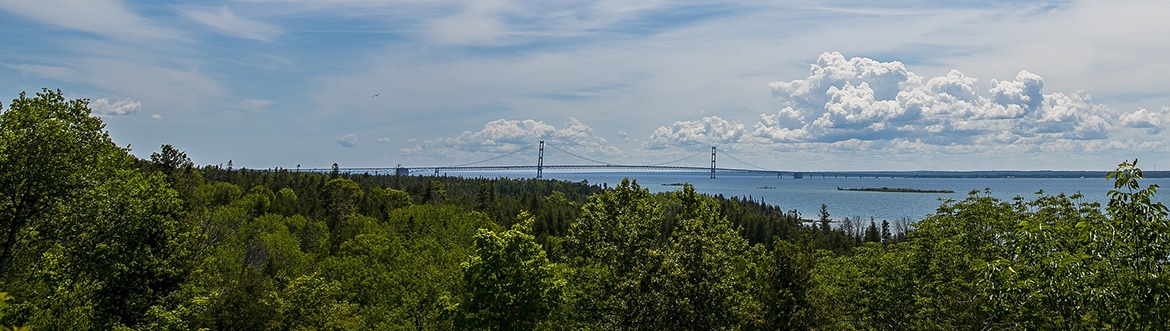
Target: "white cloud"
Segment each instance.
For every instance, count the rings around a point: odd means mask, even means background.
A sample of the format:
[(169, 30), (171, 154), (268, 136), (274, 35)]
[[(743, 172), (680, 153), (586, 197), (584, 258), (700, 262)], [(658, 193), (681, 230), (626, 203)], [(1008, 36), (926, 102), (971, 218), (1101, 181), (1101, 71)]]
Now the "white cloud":
[(846, 59), (840, 52), (822, 53), (811, 67), (809, 78), (787, 82), (778, 81), (767, 84), (773, 90), (773, 96), (782, 100), (784, 104), (798, 109), (820, 107), (828, 101), (825, 92), (834, 87), (840, 89), (848, 85), (857, 86), (864, 82), (870, 87), (876, 100), (893, 100), (904, 85), (916, 82), (921, 79), (909, 71), (901, 62), (883, 62), (861, 57)]
[(111, 103), (107, 98), (99, 98), (90, 102), (90, 106), (94, 112), (100, 115), (126, 115), (136, 113), (141, 107), (141, 103), (128, 98)]
[(350, 133), (343, 136), (336, 141), (338, 144), (344, 147), (351, 148), (355, 146), (358, 142), (357, 134)]
[[(1019, 73), (1014, 81), (1005, 81), (991, 80), (992, 87), (990, 91), (992, 102), (1008, 111), (996, 113), (988, 118), (1013, 118), (1021, 116), (1030, 111), (1034, 111), (1044, 99), (1041, 91), (1044, 83), (1041, 77), (1024, 70)], [(988, 107), (995, 109), (1001, 109), (998, 107)]]
[(565, 146), (569, 148), (594, 154), (609, 153), (614, 153), (619, 152), (617, 148), (609, 145), (607, 140), (595, 134), (594, 129), (575, 118), (570, 118), (570, 122), (562, 129), (556, 131), (551, 137), (551, 141), (561, 146)]
[(265, 42), (271, 42), (273, 38), (283, 34), (283, 30), (277, 26), (240, 17), (234, 14), (227, 6), (223, 6), (216, 11), (201, 9), (192, 9), (182, 10), (182, 14), (190, 19), (213, 28), (217, 30), (217, 32), (236, 37), (255, 40)]
[(1025, 134), (1044, 134), (1052, 138), (1073, 139), (1102, 139), (1107, 138), (1110, 124), (1107, 119), (1113, 117), (1114, 110), (1100, 104), (1094, 104), (1091, 98), (1081, 90), (1072, 94), (1056, 93), (1045, 95), (1037, 112), (1019, 122)]
[(1159, 111), (1150, 111), (1144, 108), (1139, 109), (1132, 113), (1123, 114), (1121, 117), (1121, 124), (1127, 127), (1142, 129), (1148, 129), (1155, 133), (1159, 132), (1163, 129), (1163, 125), (1170, 122), (1170, 107), (1164, 107)]
[(409, 147), (400, 148), (400, 153), (405, 155), (409, 155), (418, 154), (422, 152), (424, 148), (420, 145), (416, 145)]
[(807, 129), (807, 124), (802, 120), (802, 115), (791, 107), (786, 107), (774, 114), (764, 114), (760, 115), (760, 121), (755, 124), (753, 134), (754, 136), (762, 138), (767, 141), (782, 143), (789, 142), (796, 142), (809, 140), (812, 136)]
[(5, 64), (5, 66), (21, 72), (24, 75), (32, 75), (63, 80), (71, 80), (75, 73), (71, 68), (59, 66), (28, 64)]
[(708, 116), (696, 121), (677, 121), (671, 127), (661, 126), (652, 133), (647, 144), (650, 149), (660, 149), (670, 147), (692, 148), (697, 146), (706, 147), (706, 146), (731, 144), (743, 141), (749, 135), (743, 124), (725, 120), (717, 116)]
[(119, 0), (41, 0), (35, 1), (5, 0), (0, 2), (0, 9), (7, 10), (35, 20), (69, 29), (87, 32), (112, 38), (142, 41), (165, 39), (172, 39), (178, 36), (175, 31), (161, 27), (131, 11)]
[[(287, 151), (337, 139), (336, 133), (356, 132), (372, 141), (387, 133), (395, 149), (425, 148), (428, 155), (446, 147), (440, 135), (455, 136), (464, 128), (476, 131), (492, 118), (579, 118), (596, 130), (585, 136), (604, 137), (620, 147), (644, 149), (657, 128), (667, 128), (654, 147), (717, 138), (738, 131), (731, 127), (675, 128), (675, 121), (701, 124), (703, 116), (717, 115), (747, 132), (728, 144), (768, 144), (771, 157), (793, 150), (818, 151), (840, 141), (870, 142), (867, 148), (942, 151), (1019, 148), (1026, 143), (1093, 147), (1120, 141), (1150, 144), (1149, 134), (1170, 122), (1154, 115), (1170, 96), (1162, 91), (1170, 62), (1160, 60), (1170, 42), (1149, 36), (1165, 35), (1169, 26), (1161, 15), (1170, 3), (968, 1), (957, 3), (832, 1), (828, 3), (770, 2), (688, 3), (613, 0), (527, 3), (496, 1), (245, 0), (213, 4), (155, 5), (123, 0), (0, 1), (0, 8), (22, 32), (49, 37), (38, 43), (11, 45), (17, 50), (4, 59), (12, 77), (1, 77), (13, 92), (23, 86), (60, 85), (83, 94), (125, 97), (168, 109), (167, 119), (183, 125), (159, 138), (137, 133), (124, 135), (136, 145), (156, 145), (154, 139), (184, 139), (199, 144), (211, 160), (249, 154), (271, 163), (303, 162)], [(225, 148), (201, 142), (200, 133), (227, 123), (274, 135), (297, 127), (297, 137)], [(273, 96), (284, 116), (238, 110), (274, 107), (242, 99)], [(350, 152), (347, 163), (378, 163), (392, 156)], [(1085, 87), (1095, 100), (1129, 111), (1148, 108), (1147, 114), (1124, 114), (1074, 94)], [(851, 144), (839, 144), (839, 154), (809, 155), (839, 160)], [(300, 47), (319, 43), (299, 43), (304, 38), (329, 41), (330, 47)], [(858, 58), (829, 54), (815, 57), (822, 49), (863, 56)], [(760, 84), (774, 80), (775, 99)], [(1045, 79), (1019, 78), (1023, 68)], [(965, 163), (973, 157), (961, 158), (930, 163)], [(674, 148), (637, 152), (675, 154)], [(573, 126), (550, 122), (558, 131)], [(401, 142), (411, 136), (423, 138), (421, 142)], [(261, 29), (238, 29), (253, 23)]]
[(486, 123), (483, 129), (474, 132), (466, 131), (455, 137), (442, 139), (438, 141), (442, 148), (466, 152), (484, 152), (501, 153), (515, 151), (532, 145), (542, 140), (559, 148), (571, 151), (596, 155), (621, 152), (617, 148), (608, 144), (607, 140), (595, 134), (593, 128), (572, 117), (568, 123), (560, 129), (541, 121), (531, 119), (519, 120), (512, 120), (500, 119)]
[(1122, 116), (1114, 109), (1096, 102), (1084, 91), (1044, 94), (1044, 79), (1024, 69), (1014, 79), (1002, 81), (992, 79), (989, 89), (980, 92), (976, 79), (953, 69), (943, 76), (924, 79), (897, 62), (882, 62), (865, 58), (845, 59), (840, 53), (824, 53), (812, 67), (808, 78), (785, 82), (774, 82), (769, 85), (782, 107), (777, 113), (762, 114), (749, 133), (742, 124), (723, 120), (714, 116), (695, 121), (680, 121), (669, 127), (659, 127), (651, 136), (649, 147), (659, 149), (670, 147), (692, 148), (696, 145), (731, 144), (765, 145), (777, 149), (812, 148), (819, 143), (833, 149), (960, 150), (993, 150), (1021, 144), (1044, 150), (1062, 151), (1104, 147), (1096, 141), (1128, 135), (1118, 131), (1118, 127), (1140, 128), (1156, 134), (1169, 122), (1167, 118), (1169, 110), (1159, 114), (1144, 109)]
[(149, 117), (153, 120), (161, 120), (163, 117), (159, 114), (154, 114)]
[(478, 0), (470, 2), (468, 7), (462, 13), (433, 21), (430, 26), (433, 40), (441, 44), (494, 44), (506, 33), (504, 24), (500, 20), (499, 13), (501, 1)]
[(550, 138), (557, 128), (540, 121), (530, 119), (522, 120), (512, 120), (498, 119), (485, 124), (482, 130), (474, 132), (466, 131), (456, 137), (447, 139), (446, 142), (451, 146), (464, 151), (479, 151), (484, 150), (492, 152), (508, 152), (540, 140)]
[(382, 137), (377, 139), (377, 142), (385, 144), (386, 143), (390, 143), (391, 141), (391, 139), (387, 137)]
[(977, 101), (978, 92), (977, 89), (977, 79), (972, 77), (967, 77), (957, 70), (952, 70), (945, 76), (935, 77), (928, 80), (926, 84), (927, 89), (937, 95), (948, 95), (962, 101), (973, 102)]

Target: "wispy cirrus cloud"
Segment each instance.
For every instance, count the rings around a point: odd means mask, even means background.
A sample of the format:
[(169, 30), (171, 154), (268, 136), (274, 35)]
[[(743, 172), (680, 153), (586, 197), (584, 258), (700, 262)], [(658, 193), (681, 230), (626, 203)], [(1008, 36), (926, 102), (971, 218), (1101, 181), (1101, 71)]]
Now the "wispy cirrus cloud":
[(530, 147), (541, 141), (567, 151), (592, 155), (611, 155), (622, 152), (617, 147), (610, 145), (606, 139), (597, 135), (593, 128), (572, 117), (569, 122), (559, 128), (541, 121), (532, 119), (516, 120), (500, 119), (487, 122), (479, 131), (465, 131), (457, 136), (426, 141), (426, 148), (419, 145), (402, 151), (405, 152), (418, 152), (426, 149), (441, 153), (507, 153)]
[(192, 20), (205, 25), (214, 29), (219, 33), (236, 37), (271, 43), (272, 39), (284, 33), (282, 29), (278, 26), (257, 21), (238, 16), (225, 5), (216, 10), (202, 9), (185, 9), (180, 11), (184, 16)]
[(122, 1), (114, 0), (45, 0), (37, 1), (3, 0), (0, 4), (0, 9), (9, 11), (37, 21), (68, 29), (90, 33), (113, 39), (132, 40), (142, 42), (177, 38), (181, 34), (176, 30), (163, 26), (134, 11)]

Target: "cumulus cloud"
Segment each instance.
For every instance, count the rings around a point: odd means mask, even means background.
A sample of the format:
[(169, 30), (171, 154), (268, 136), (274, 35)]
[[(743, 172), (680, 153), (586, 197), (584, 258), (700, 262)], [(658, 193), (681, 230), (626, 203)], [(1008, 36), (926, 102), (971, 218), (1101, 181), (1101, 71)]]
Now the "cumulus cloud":
[(991, 82), (992, 86), (990, 90), (991, 98), (995, 105), (1003, 106), (1009, 110), (1005, 117), (1011, 118), (1020, 116), (1027, 112), (1035, 110), (1044, 99), (1041, 91), (1043, 87), (1043, 79), (1039, 76), (1024, 70), (1019, 73), (1014, 81), (998, 81), (993, 79)]
[(796, 142), (809, 140), (812, 136), (807, 130), (807, 126), (803, 119), (803, 115), (791, 107), (785, 107), (777, 113), (771, 114), (761, 114), (759, 122), (755, 124), (754, 128), (753, 135), (768, 141), (777, 142)]
[(570, 118), (570, 122), (562, 129), (555, 131), (551, 138), (552, 142), (574, 149), (596, 154), (618, 152), (617, 148), (612, 146), (608, 145), (607, 140), (597, 135), (593, 128), (581, 122), (575, 118)]
[(808, 149), (820, 144), (832, 149), (843, 148), (857, 150), (950, 150), (955, 151), (986, 150), (1012, 145), (1032, 146), (1043, 150), (1071, 150), (1109, 147), (1107, 141), (1113, 136), (1130, 134), (1125, 129), (1157, 133), (1170, 122), (1170, 107), (1156, 113), (1145, 109), (1126, 114), (1096, 102), (1085, 91), (1044, 93), (1044, 79), (1039, 75), (1022, 69), (1013, 79), (1003, 80), (992, 79), (987, 87), (980, 88), (978, 79), (953, 70), (940, 77), (921, 77), (899, 62), (882, 62), (862, 57), (848, 58), (836, 52), (822, 54), (812, 66), (808, 77), (790, 81), (779, 81), (768, 84), (780, 105), (780, 111), (761, 115), (748, 131), (744, 124), (728, 121), (713, 116), (694, 121), (679, 121), (670, 126), (660, 127), (651, 134), (649, 146), (656, 149), (721, 144), (751, 144)]
[(377, 142), (382, 143), (389, 143), (391, 142), (390, 138), (386, 137), (382, 137), (378, 139), (377, 138)]
[(864, 82), (874, 91), (876, 100), (892, 100), (902, 89), (904, 85), (917, 82), (921, 78), (911, 73), (901, 62), (881, 62), (871, 59), (858, 57), (847, 59), (839, 52), (823, 53), (810, 68), (810, 76), (806, 79), (787, 82), (778, 81), (767, 84), (772, 90), (773, 96), (796, 108), (813, 108), (821, 106), (829, 100), (825, 92), (834, 87), (840, 89), (847, 84), (857, 86)]
[(154, 114), (149, 117), (153, 120), (161, 120), (163, 117), (159, 114)]
[(106, 98), (100, 98), (90, 102), (90, 106), (94, 112), (100, 115), (126, 115), (136, 113), (141, 108), (141, 103), (137, 101), (127, 98), (119, 101), (111, 102)]
[(591, 127), (574, 118), (560, 129), (541, 121), (531, 119), (519, 120), (512, 120), (502, 119), (491, 121), (485, 124), (483, 129), (476, 131), (466, 131), (455, 137), (442, 139), (437, 142), (445, 148), (467, 152), (488, 152), (497, 153), (514, 151), (538, 142), (542, 140), (549, 144), (554, 144), (558, 147), (578, 152), (593, 154), (615, 153), (619, 151), (616, 147), (609, 145), (607, 140), (597, 135)]
[(1170, 107), (1164, 107), (1159, 111), (1150, 111), (1144, 108), (1139, 109), (1132, 113), (1123, 114), (1120, 119), (1122, 125), (1132, 128), (1147, 129), (1154, 133), (1160, 132), (1165, 124), (1170, 120)]
[(669, 147), (685, 147), (723, 145), (740, 142), (750, 135), (743, 124), (725, 120), (717, 116), (708, 116), (696, 121), (677, 121), (670, 127), (662, 126), (656, 129), (651, 135), (648, 142), (648, 147), (652, 149), (661, 149)]
[(358, 142), (357, 136), (353, 133), (349, 133), (339, 138), (336, 142), (340, 145), (344, 147), (351, 148), (355, 146)]

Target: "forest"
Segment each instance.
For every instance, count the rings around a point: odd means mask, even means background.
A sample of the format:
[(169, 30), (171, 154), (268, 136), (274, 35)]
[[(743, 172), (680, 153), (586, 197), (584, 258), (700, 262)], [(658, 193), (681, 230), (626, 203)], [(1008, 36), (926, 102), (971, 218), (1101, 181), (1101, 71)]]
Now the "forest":
[(7, 329), (60, 330), (528, 330), (670, 330), (1163, 329), (1170, 318), (1170, 225), (1167, 207), (1153, 198), (1158, 186), (1142, 186), (1137, 160), (1123, 162), (1107, 177), (1116, 184), (1106, 205), (1082, 201), (1082, 195), (1043, 194), (1000, 201), (985, 191), (973, 191), (963, 200), (942, 202), (935, 213), (917, 222), (855, 219), (834, 220), (825, 205), (815, 220), (750, 198), (700, 195), (688, 184), (673, 192), (653, 194), (630, 179), (613, 187), (549, 180), (407, 176), (238, 169), (195, 165), (182, 150), (166, 144), (143, 160), (116, 144), (84, 99), (67, 100), (59, 90), (44, 89), (32, 96), (22, 93), (0, 110), (0, 324)]

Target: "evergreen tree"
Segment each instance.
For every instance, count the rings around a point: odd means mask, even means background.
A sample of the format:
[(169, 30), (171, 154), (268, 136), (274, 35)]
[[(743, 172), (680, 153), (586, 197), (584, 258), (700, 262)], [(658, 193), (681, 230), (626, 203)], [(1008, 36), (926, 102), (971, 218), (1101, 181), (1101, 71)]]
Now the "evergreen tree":
[(882, 238), (878, 229), (875, 222), (871, 220), (869, 225), (866, 229), (864, 233), (864, 242), (881, 242), (881, 238)]
[(831, 216), (827, 208), (827, 204), (822, 204), (820, 208), (819, 215), (820, 229), (824, 235), (828, 236), (832, 229), (830, 224), (831, 220)]

